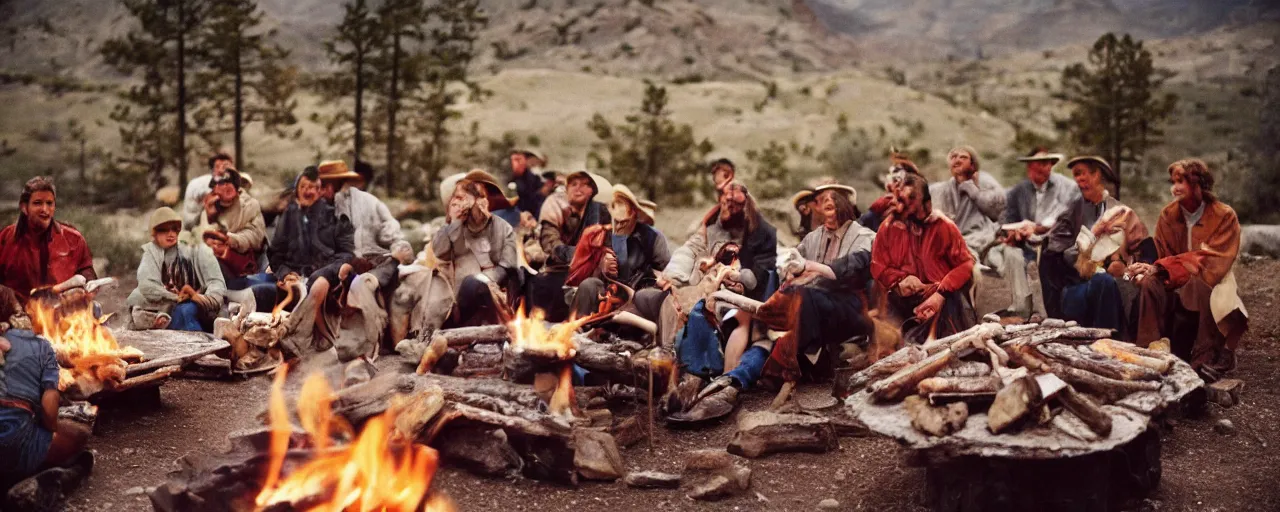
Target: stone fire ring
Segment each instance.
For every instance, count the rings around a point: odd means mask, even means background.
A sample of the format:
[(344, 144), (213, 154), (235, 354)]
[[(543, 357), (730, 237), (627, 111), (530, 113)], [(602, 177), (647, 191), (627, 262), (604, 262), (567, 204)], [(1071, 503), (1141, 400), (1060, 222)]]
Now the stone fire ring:
[(1164, 378), (1161, 390), (1135, 393), (1114, 404), (1102, 407), (1112, 415), (1113, 427), (1109, 437), (1094, 441), (1085, 441), (1068, 435), (1047, 424), (1002, 434), (992, 434), (987, 428), (987, 412), (971, 413), (963, 429), (948, 436), (936, 437), (925, 434), (912, 427), (903, 403), (877, 404), (872, 402), (868, 391), (864, 390), (847, 398), (846, 405), (852, 416), (864, 424), (869, 430), (894, 439), (908, 448), (944, 458), (956, 458), (970, 456), (1027, 460), (1061, 459), (1109, 451), (1131, 442), (1148, 429), (1153, 418), (1197, 389), (1203, 388), (1204, 382), (1187, 363), (1179, 360)]

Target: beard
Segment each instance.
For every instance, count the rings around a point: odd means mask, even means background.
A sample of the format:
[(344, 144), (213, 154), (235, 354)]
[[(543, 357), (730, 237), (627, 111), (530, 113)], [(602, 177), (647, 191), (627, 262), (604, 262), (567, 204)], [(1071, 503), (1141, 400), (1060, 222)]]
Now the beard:
[(725, 228), (735, 229), (744, 227), (746, 219), (744, 210), (741, 208), (735, 211), (726, 205), (722, 205), (720, 209), (719, 221)]

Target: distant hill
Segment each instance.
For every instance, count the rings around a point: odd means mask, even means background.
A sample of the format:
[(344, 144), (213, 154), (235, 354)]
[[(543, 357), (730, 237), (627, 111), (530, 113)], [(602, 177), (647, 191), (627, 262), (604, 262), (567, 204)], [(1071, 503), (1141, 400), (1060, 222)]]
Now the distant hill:
[(865, 55), (894, 59), (936, 59), (949, 56), (963, 60), (1091, 42), (1106, 32), (1126, 32), (1143, 39), (1176, 37), (1200, 34), (1228, 25), (1251, 23), (1266, 19), (1280, 19), (1280, 2), (1264, 0), (808, 0), (808, 4), (830, 30), (851, 36)]

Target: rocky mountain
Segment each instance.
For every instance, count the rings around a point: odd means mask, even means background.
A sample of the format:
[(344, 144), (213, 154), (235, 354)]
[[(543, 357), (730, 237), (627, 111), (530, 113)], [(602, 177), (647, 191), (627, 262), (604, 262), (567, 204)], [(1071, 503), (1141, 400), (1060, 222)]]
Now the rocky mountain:
[(808, 0), (810, 6), (827, 28), (852, 37), (864, 54), (897, 58), (934, 60), (944, 56), (967, 59), (1054, 48), (1065, 45), (1091, 42), (1106, 32), (1126, 32), (1143, 39), (1180, 37), (1204, 33), (1220, 27), (1280, 18), (1280, 3), (1264, 0)]

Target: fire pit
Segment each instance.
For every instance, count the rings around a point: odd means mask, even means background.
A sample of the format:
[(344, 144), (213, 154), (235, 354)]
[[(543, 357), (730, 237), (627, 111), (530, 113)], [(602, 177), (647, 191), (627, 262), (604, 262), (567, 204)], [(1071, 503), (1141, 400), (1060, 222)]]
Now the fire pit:
[(905, 348), (836, 384), (838, 389), (855, 390), (845, 401), (851, 415), (873, 431), (901, 442), (910, 452), (912, 462), (926, 467), (926, 496), (935, 510), (1105, 510), (1127, 499), (1142, 497), (1160, 482), (1160, 439), (1151, 422), (1191, 392), (1203, 387), (1203, 382), (1187, 364), (1170, 355), (1107, 339), (1109, 332), (1051, 320), (1044, 323), (1010, 326), (988, 323), (952, 336)]

